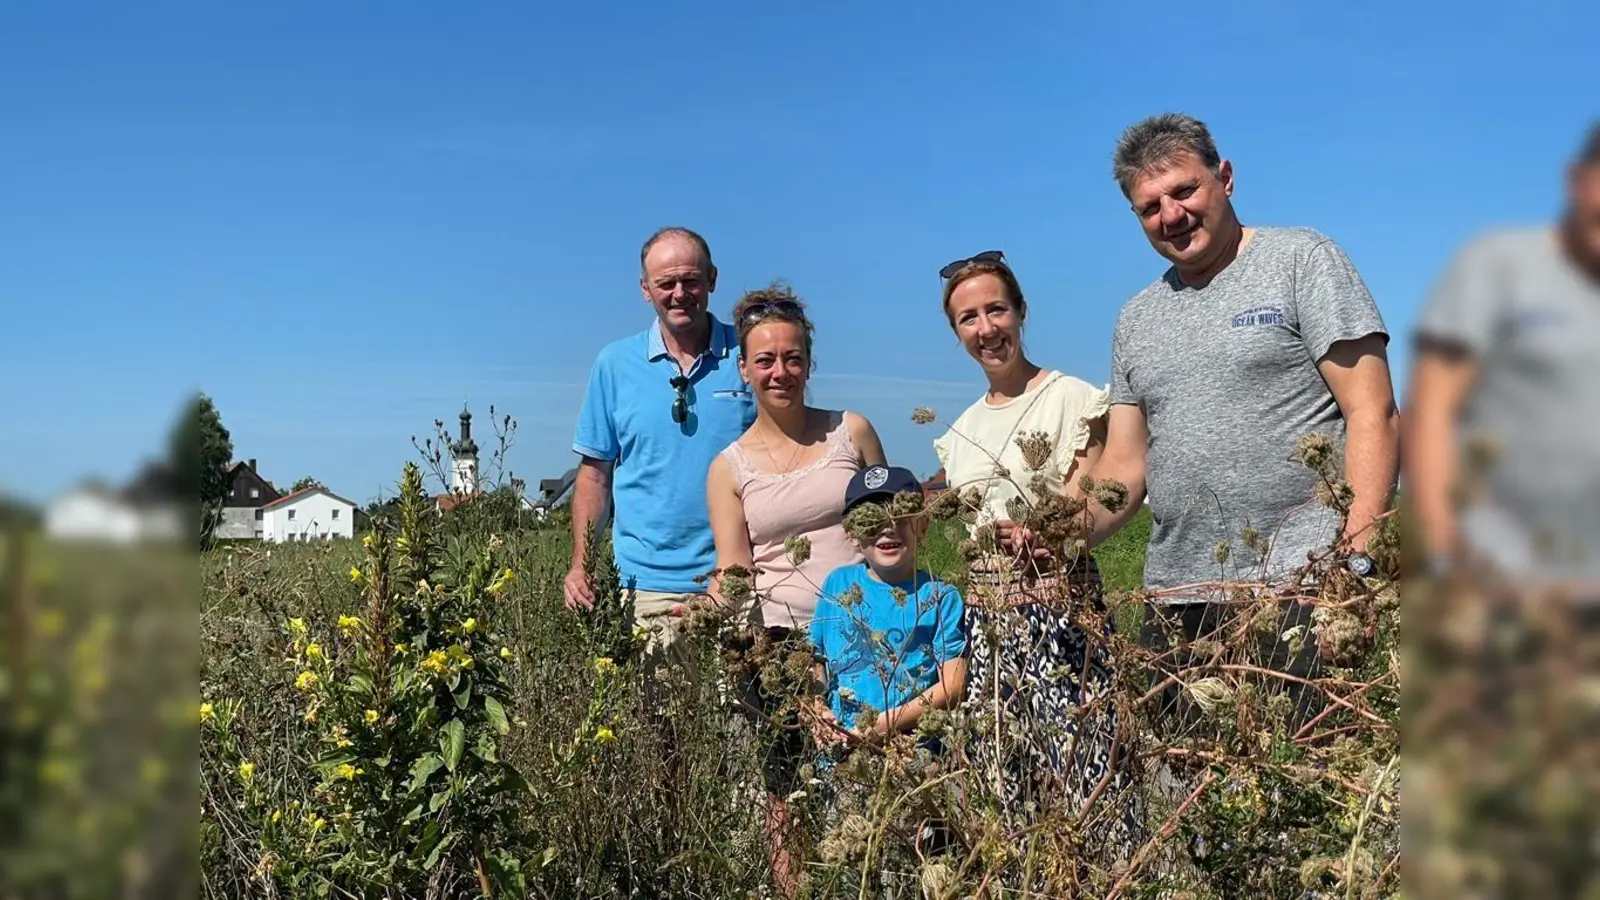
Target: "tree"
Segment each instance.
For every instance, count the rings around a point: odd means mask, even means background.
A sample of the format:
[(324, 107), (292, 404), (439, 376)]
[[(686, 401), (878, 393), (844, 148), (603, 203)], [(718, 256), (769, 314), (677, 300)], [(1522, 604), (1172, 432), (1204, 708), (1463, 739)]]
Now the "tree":
[(291, 493), (296, 492), (310, 488), (317, 488), (326, 490), (325, 486), (318, 480), (310, 476), (304, 476), (295, 482), (291, 488)]
[(187, 404), (173, 430), (169, 443), (169, 455), (180, 483), (178, 487), (188, 502), (193, 502), (199, 516), (199, 540), (202, 548), (209, 546), (214, 529), (220, 520), (222, 507), (230, 487), (225, 467), (233, 457), (233, 446), (230, 433), (222, 423), (219, 413), (210, 397), (201, 391)]

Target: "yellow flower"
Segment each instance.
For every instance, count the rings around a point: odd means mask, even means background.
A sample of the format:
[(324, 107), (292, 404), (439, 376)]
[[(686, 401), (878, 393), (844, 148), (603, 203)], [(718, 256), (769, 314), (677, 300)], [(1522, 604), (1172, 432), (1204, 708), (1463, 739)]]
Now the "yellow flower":
[(246, 761), (241, 763), (238, 768), (238, 775), (241, 780), (246, 783), (251, 782), (256, 767), (254, 763)]
[(407, 645), (404, 643), (396, 643), (394, 646), (394, 652), (397, 654), (403, 654), (407, 652)]
[(644, 643), (648, 642), (650, 636), (650, 632), (642, 626), (635, 626), (632, 633), (633, 640), (637, 643)]
[(289, 619), (288, 626), (290, 632), (298, 636), (302, 636), (306, 634), (307, 628), (303, 619), (299, 617)]
[(437, 675), (444, 675), (448, 669), (447, 657), (444, 652), (436, 650), (429, 653), (419, 665), (422, 670)]
[(275, 809), (271, 816), (271, 822), (276, 823), (280, 821), (282, 817), (282, 811)]
[(323, 651), (320, 644), (314, 642), (307, 645), (305, 649), (305, 654), (308, 659), (314, 660), (323, 658)]
[(363, 536), (362, 541), (363, 547), (370, 550), (374, 545), (374, 538), (373, 534), (369, 533)]
[(500, 647), (499, 656), (503, 659), (510, 660), (513, 654), (508, 647)]
[(348, 636), (359, 630), (363, 623), (362, 619), (356, 616), (340, 615), (338, 621), (338, 628)]
[(304, 721), (308, 723), (312, 723), (316, 721), (318, 716), (318, 708), (313, 702), (313, 705), (309, 706), (304, 716)]
[(364, 711), (363, 717), (366, 724), (371, 725), (376, 723), (379, 719), (379, 715), (377, 711), (372, 709), (368, 709)]
[(600, 657), (595, 659), (594, 664), (597, 673), (606, 674), (617, 672), (617, 666), (611, 658), (607, 657)]
[(208, 702), (200, 703), (199, 711), (200, 721), (203, 722), (211, 721), (214, 717), (214, 708), (212, 703)]
[(479, 626), (474, 617), (470, 617), (460, 624), (463, 632), (470, 634), (475, 632)]
[(314, 672), (308, 671), (303, 671), (298, 676), (295, 682), (296, 688), (302, 691), (308, 691), (312, 689), (319, 683), (320, 679)]
[(595, 741), (601, 743), (609, 743), (614, 742), (616, 738), (614, 732), (608, 726), (599, 726), (595, 734)]
[(319, 832), (325, 828), (327, 823), (322, 817), (316, 816), (309, 822), (312, 832)]
[(336, 769), (336, 777), (347, 780), (353, 780), (365, 771), (347, 763), (339, 765)]
[(486, 589), (489, 594), (494, 595), (498, 595), (503, 592), (506, 588), (516, 580), (515, 574), (511, 569), (507, 568), (500, 572)]
[(351, 583), (358, 583), (363, 579), (363, 574), (359, 567), (352, 566), (349, 572)]

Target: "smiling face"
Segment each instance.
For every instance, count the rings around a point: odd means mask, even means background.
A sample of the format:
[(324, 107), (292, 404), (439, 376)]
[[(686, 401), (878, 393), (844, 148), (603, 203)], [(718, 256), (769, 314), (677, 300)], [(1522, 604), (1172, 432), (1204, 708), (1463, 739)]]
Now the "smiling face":
[(869, 566), (882, 581), (905, 581), (914, 576), (916, 571), (916, 550), (926, 526), (923, 517), (902, 517), (885, 526), (869, 541), (857, 541), (857, 545)]
[(694, 241), (682, 235), (668, 235), (653, 245), (646, 255), (640, 284), (644, 297), (653, 307), (664, 328), (675, 333), (689, 333), (705, 321), (710, 294), (715, 291), (716, 269), (710, 266)]
[(747, 332), (739, 364), (741, 373), (761, 407), (765, 409), (781, 409), (804, 404), (805, 386), (809, 376), (810, 364), (803, 327), (793, 322), (776, 320), (755, 325)]
[(1231, 165), (1223, 159), (1214, 173), (1193, 153), (1181, 152), (1140, 173), (1130, 184), (1129, 199), (1148, 241), (1159, 254), (1170, 261), (1185, 275), (1210, 272), (1232, 252), (1230, 239), (1239, 226), (1231, 202), (1233, 187)]
[(1010, 297), (1007, 287), (1000, 277), (990, 272), (964, 279), (951, 291), (947, 312), (962, 346), (989, 374), (998, 373), (1023, 360), (1021, 337), (1023, 316)]

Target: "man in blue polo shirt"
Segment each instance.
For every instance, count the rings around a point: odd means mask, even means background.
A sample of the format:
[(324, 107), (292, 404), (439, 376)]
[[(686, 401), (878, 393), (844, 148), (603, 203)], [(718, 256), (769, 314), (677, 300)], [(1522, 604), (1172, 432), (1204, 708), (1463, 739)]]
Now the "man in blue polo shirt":
[(706, 240), (691, 230), (670, 226), (649, 237), (641, 250), (641, 291), (656, 315), (645, 330), (606, 345), (593, 365), (572, 448), (582, 457), (571, 503), (574, 552), (563, 590), (568, 608), (591, 609), (596, 598), (584, 571), (586, 530), (590, 523), (603, 521), (608, 499), (614, 503), (612, 522), (614, 553), (624, 589), (634, 591), (636, 623), (652, 633), (647, 653), (654, 660), (671, 651), (681, 633), (682, 607), (703, 589), (696, 579), (715, 568), (715, 552), (704, 489), (711, 461), (753, 423), (756, 411), (737, 368), (737, 337), (735, 328), (714, 318), (707, 306), (718, 276)]

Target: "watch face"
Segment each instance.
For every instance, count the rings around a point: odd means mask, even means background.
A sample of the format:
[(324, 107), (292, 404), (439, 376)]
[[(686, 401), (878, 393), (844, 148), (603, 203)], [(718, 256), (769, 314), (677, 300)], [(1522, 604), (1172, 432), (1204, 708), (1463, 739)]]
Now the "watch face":
[(1366, 576), (1372, 572), (1374, 565), (1372, 559), (1364, 554), (1357, 554), (1350, 557), (1347, 564), (1350, 571), (1359, 576)]

